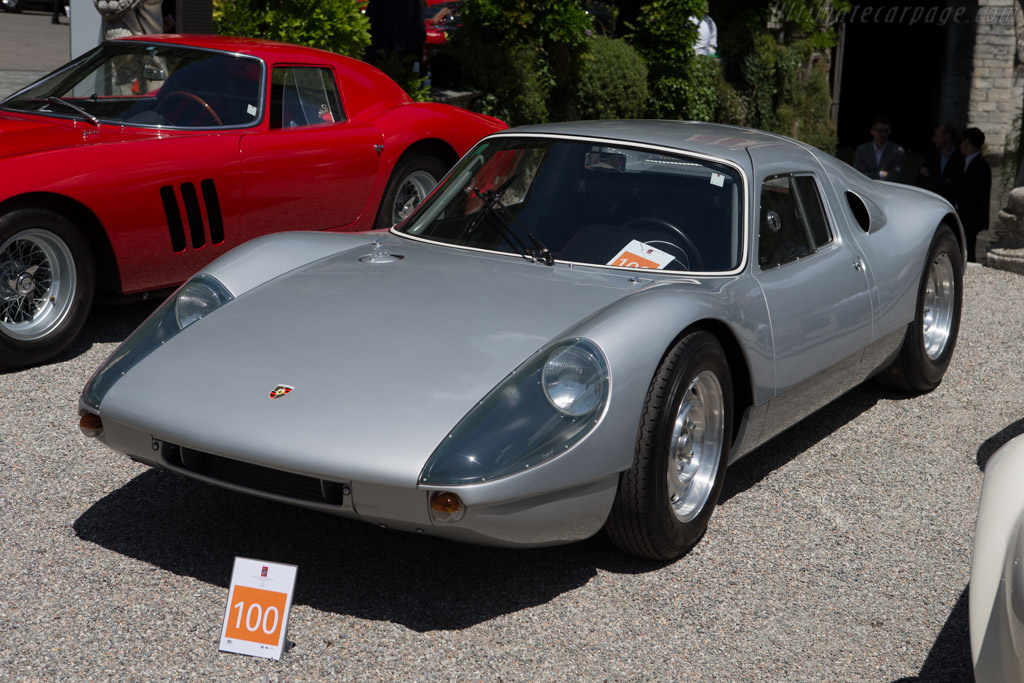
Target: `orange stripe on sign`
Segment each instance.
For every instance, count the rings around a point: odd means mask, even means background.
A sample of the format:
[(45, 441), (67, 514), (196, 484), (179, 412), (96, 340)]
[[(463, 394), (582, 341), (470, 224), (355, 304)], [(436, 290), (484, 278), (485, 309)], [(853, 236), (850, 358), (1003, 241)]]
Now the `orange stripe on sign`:
[(624, 251), (614, 265), (619, 266), (635, 268), (654, 269), (659, 269), (660, 265), (656, 262), (628, 251)]

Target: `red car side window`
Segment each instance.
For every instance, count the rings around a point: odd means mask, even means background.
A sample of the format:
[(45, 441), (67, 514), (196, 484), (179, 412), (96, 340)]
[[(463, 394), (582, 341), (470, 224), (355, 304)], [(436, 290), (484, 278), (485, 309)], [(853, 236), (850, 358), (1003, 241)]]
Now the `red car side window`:
[(328, 68), (296, 66), (274, 67), (271, 83), (270, 124), (271, 128), (290, 128), (340, 122), (345, 120), (345, 115), (341, 105), (332, 71)]

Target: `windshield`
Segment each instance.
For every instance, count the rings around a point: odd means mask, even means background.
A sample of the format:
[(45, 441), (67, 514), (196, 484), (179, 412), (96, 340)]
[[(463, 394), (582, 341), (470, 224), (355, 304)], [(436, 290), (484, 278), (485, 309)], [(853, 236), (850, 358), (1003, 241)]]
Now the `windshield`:
[(586, 141), (502, 136), (480, 143), (456, 167), (445, 182), (398, 231), (410, 235), (454, 245), (521, 255), (538, 261), (548, 254), (556, 260), (602, 266), (696, 272), (728, 272), (740, 266), (742, 251), (741, 208), (742, 187), (740, 173), (731, 166), (686, 155)]
[(110, 41), (82, 56), (68, 66), (3, 102), (1, 106), (5, 109), (70, 118), (85, 118), (94, 122), (179, 128), (214, 128), (252, 125), (259, 120), (262, 107), (263, 62), (251, 57), (171, 45), (154, 45), (131, 41)]

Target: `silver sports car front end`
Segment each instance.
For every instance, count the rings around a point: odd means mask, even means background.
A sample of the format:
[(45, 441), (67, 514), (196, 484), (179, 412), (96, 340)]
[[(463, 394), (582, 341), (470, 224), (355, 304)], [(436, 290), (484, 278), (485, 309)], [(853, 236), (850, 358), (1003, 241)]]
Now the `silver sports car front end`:
[[(81, 411), (99, 441), (145, 464), (228, 488), (394, 528), (490, 544), (545, 545), (583, 539), (598, 531), (608, 515), (621, 470), (631, 457), (638, 414), (650, 371), (613, 377), (610, 368), (632, 366), (630, 340), (593, 315), (653, 284), (626, 275), (527, 264), (488, 254), (454, 254), (447, 248), (384, 237), (385, 246), (401, 258), (373, 259), (376, 247), (365, 237), (337, 236), (348, 248), (244, 292), (232, 262), (214, 266), (179, 289), (98, 371), (82, 393)], [(268, 238), (284, 247), (307, 237), (295, 234)]]

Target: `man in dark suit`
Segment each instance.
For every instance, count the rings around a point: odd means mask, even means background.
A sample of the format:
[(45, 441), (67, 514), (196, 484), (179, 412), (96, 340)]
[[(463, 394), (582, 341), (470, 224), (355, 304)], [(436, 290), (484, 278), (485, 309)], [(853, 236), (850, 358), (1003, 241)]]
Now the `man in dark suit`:
[(906, 155), (904, 149), (899, 145), (889, 140), (891, 125), (888, 117), (879, 114), (872, 121), (871, 130), (872, 140), (857, 147), (855, 152), (854, 165), (856, 169), (870, 178), (899, 182), (901, 178)]
[(934, 148), (927, 153), (923, 164), (918, 173), (917, 185), (940, 195), (955, 205), (958, 199), (956, 195), (962, 178), (964, 166), (964, 158), (958, 148), (958, 136), (953, 126), (946, 124), (938, 126), (933, 137)]
[(989, 209), (991, 189), (991, 170), (987, 161), (980, 155), (985, 139), (984, 133), (977, 128), (968, 128), (961, 135), (960, 150), (966, 160), (958, 198), (957, 210), (964, 227), (967, 239), (968, 261), (976, 261), (976, 241), (979, 232), (989, 229)]

